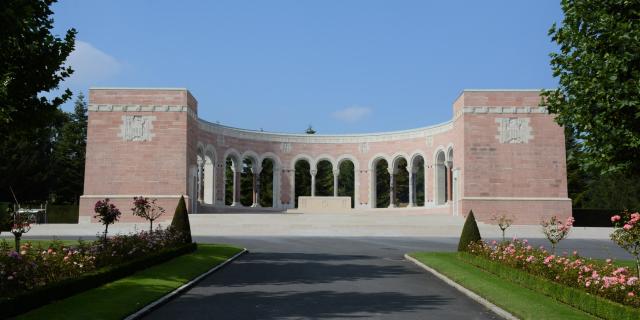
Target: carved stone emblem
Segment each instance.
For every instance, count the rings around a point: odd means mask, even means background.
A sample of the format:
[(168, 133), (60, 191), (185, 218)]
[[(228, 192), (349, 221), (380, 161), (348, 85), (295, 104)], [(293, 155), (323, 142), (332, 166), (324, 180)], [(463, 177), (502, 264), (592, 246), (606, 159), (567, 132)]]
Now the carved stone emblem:
[(433, 145), (433, 136), (430, 135), (426, 137), (426, 145), (430, 147), (434, 146)]
[(282, 142), (280, 147), (281, 151), (285, 153), (287, 153), (291, 152), (292, 148), (292, 147), (291, 143)]
[(498, 135), (495, 137), (502, 143), (511, 144), (515, 144), (528, 143), (533, 137), (531, 128), (529, 124), (529, 118), (496, 118), (496, 122), (498, 123)]
[(367, 153), (369, 150), (369, 144), (368, 142), (364, 142), (359, 145), (359, 149), (360, 153)]
[(151, 141), (155, 135), (152, 131), (153, 127), (153, 122), (157, 118), (154, 116), (126, 115), (121, 117), (123, 122), (120, 128), (121, 128), (121, 132), (118, 136), (123, 138), (123, 140), (128, 141)]

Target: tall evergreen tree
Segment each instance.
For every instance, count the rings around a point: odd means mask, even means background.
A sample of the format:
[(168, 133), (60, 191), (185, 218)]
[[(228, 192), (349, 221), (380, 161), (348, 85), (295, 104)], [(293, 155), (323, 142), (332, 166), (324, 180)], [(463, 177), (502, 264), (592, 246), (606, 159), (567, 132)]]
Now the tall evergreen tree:
[(53, 153), (53, 183), (51, 191), (55, 201), (61, 203), (77, 203), (83, 191), (85, 155), (87, 131), (87, 104), (82, 93), (76, 99), (73, 113), (66, 115), (66, 121), (60, 130), (57, 141), (55, 143)]

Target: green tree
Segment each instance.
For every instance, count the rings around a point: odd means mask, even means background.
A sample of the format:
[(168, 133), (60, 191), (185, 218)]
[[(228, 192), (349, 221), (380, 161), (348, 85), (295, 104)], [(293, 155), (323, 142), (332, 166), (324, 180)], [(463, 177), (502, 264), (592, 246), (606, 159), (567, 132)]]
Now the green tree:
[(376, 180), (376, 208), (385, 208), (389, 206), (389, 198), (390, 176), (387, 169), (388, 165), (386, 161), (377, 161), (375, 168)]
[(339, 168), (340, 169), (338, 181), (338, 196), (351, 196), (351, 206), (353, 209), (355, 202), (355, 185), (354, 187), (355, 170), (354, 165), (352, 161), (341, 161)]
[[(64, 40), (50, 33), (53, 26), (52, 12), (50, 7), (54, 0), (7, 0), (0, 3), (0, 137), (0, 184), (4, 189), (8, 186), (12, 186), (21, 199), (46, 199), (50, 183), (50, 157), (57, 131), (64, 119), (58, 107), (72, 96), (68, 89), (58, 96), (48, 98), (38, 95), (57, 89), (61, 81), (72, 73), (72, 69), (63, 64), (74, 48), (76, 30), (71, 29), (66, 32)], [(0, 200), (10, 200), (7, 190), (0, 190)]]
[(66, 115), (66, 120), (60, 130), (59, 136), (54, 146), (53, 155), (53, 173), (54, 171), (52, 191), (55, 195), (55, 202), (73, 203), (77, 203), (83, 191), (85, 155), (87, 131), (87, 104), (82, 93), (80, 93), (75, 102), (74, 112)]
[(317, 167), (316, 180), (315, 178), (316, 186), (316, 196), (333, 196), (333, 178), (334, 180), (332, 163), (326, 160), (318, 161)]
[(594, 167), (601, 171), (616, 171), (625, 169), (637, 172), (640, 168), (640, 75), (640, 2), (623, 0), (562, 0), (561, 4), (564, 12), (564, 18), (561, 26), (553, 25), (549, 32), (553, 41), (559, 45), (559, 52), (551, 53), (551, 63), (554, 76), (559, 78), (559, 85), (557, 89), (543, 92), (549, 111), (557, 115), (556, 120), (559, 124), (573, 127), (579, 140), (583, 143), (584, 160), (587, 167)]
[(260, 197), (259, 202), (262, 207), (271, 207), (273, 200), (273, 187), (274, 165), (273, 161), (269, 159), (264, 159), (262, 165), (262, 170), (260, 174)]
[(467, 251), (468, 247), (470, 243), (480, 241), (481, 237), (472, 209), (467, 216), (463, 227), (459, 241), (458, 247), (458, 251)]
[(192, 243), (192, 238), (188, 213), (184, 196), (181, 196), (172, 219), (171, 226), (175, 231), (181, 232), (183, 239), (185, 243)]
[(295, 207), (298, 208), (298, 196), (311, 196), (311, 183), (310, 166), (309, 162), (304, 160), (300, 160), (295, 163), (294, 169), (295, 171)]

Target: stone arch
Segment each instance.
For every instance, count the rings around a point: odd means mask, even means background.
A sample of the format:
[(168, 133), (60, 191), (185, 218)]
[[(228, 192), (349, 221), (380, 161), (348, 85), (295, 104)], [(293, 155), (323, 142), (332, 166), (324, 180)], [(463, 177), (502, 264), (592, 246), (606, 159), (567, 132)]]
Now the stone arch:
[(273, 173), (271, 179), (272, 200), (271, 207), (275, 208), (280, 207), (281, 201), (281, 177), (280, 170), (283, 169), (281, 160), (278, 155), (272, 152), (265, 152), (260, 155), (260, 159), (259, 161), (262, 167), (261, 176), (260, 190), (266, 190), (265, 186), (268, 186), (268, 182), (264, 180), (267, 178), (263, 175), (264, 170), (265, 160), (271, 160), (273, 165), (272, 168)]
[(312, 177), (311, 171), (313, 170), (313, 161), (310, 157), (302, 156), (296, 156), (292, 161), (293, 175), (291, 176), (292, 180), (291, 183), (292, 187), (291, 190), (294, 207), (298, 208), (298, 196), (313, 196), (313, 192), (314, 184)]
[(292, 170), (295, 170), (295, 163), (300, 160), (303, 159), (307, 161), (310, 165), (310, 166), (314, 165), (314, 162), (312, 157), (306, 154), (297, 154), (290, 160), (289, 164), (289, 168)]
[(442, 205), (446, 203), (447, 199), (447, 177), (446, 158), (446, 154), (444, 148), (439, 148), (435, 151), (434, 156), (434, 200), (436, 205)]
[(312, 165), (312, 168), (318, 169), (317, 166), (317, 164), (321, 161), (325, 160), (330, 162), (333, 168), (336, 168), (336, 160), (330, 155), (326, 154), (322, 154), (315, 157), (314, 162)]
[(312, 169), (312, 196), (335, 196), (336, 187), (335, 183), (337, 179), (334, 174), (337, 169), (335, 163), (333, 159), (327, 156), (323, 156), (316, 159), (315, 168), (315, 173)]
[(242, 159), (250, 159), (252, 163), (252, 168), (254, 168), (259, 169), (260, 163), (260, 156), (255, 152), (251, 150), (248, 150), (243, 153), (242, 154)]

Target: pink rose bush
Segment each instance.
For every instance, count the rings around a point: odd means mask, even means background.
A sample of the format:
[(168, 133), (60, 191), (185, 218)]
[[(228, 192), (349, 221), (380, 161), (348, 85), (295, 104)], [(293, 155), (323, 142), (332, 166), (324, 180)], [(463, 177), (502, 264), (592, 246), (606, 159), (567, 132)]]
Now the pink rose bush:
[(562, 240), (566, 238), (570, 231), (572, 227), (574, 222), (574, 218), (570, 217), (564, 222), (555, 216), (551, 216), (550, 220), (542, 220), (541, 224), (544, 234), (551, 244), (552, 248), (552, 252), (555, 253), (557, 244)]
[(626, 211), (619, 215), (615, 215), (610, 219), (614, 225), (614, 230), (611, 235), (611, 239), (622, 248), (635, 257), (636, 263), (636, 276), (640, 278), (640, 227), (638, 224), (640, 221), (640, 213), (637, 212), (633, 213)]
[(0, 241), (0, 296), (9, 297), (40, 287), (70, 278), (76, 278), (85, 273), (107, 266), (113, 266), (137, 259), (156, 252), (181, 245), (182, 234), (172, 229), (158, 229), (151, 232), (143, 231), (133, 234), (112, 236), (107, 242), (102, 239), (92, 242), (81, 242), (76, 246), (66, 246), (59, 242), (54, 241), (51, 245), (45, 248), (28, 243), (21, 245), (18, 251), (14, 250), (5, 240)]
[(574, 251), (571, 255), (565, 254), (559, 255), (549, 252), (543, 248), (535, 248), (528, 244), (527, 240), (514, 240), (507, 243), (488, 243), (481, 241), (470, 244), (468, 252), (473, 255), (479, 256), (547, 279), (551, 281), (572, 287), (627, 305), (640, 308), (640, 285), (639, 278), (626, 267), (617, 267), (609, 258), (605, 263), (581, 257)]

